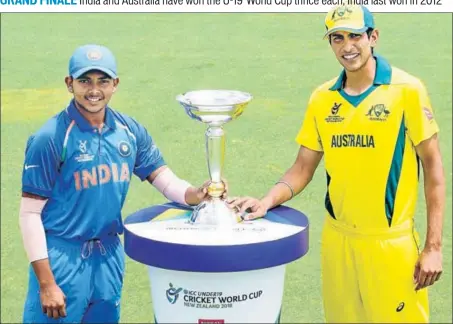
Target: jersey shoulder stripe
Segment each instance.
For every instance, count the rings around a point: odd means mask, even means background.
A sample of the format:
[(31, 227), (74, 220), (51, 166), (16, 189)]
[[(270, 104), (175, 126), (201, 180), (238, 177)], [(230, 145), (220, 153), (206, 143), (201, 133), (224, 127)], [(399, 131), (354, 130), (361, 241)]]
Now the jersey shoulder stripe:
[(40, 147), (45, 147), (50, 146), (54, 152), (55, 157), (59, 158), (62, 156), (64, 147), (65, 137), (69, 128), (71, 127), (71, 122), (65, 110), (64, 110), (59, 113), (55, 115), (42, 125), (38, 130), (29, 137), (28, 141), (28, 145), (37, 145)]

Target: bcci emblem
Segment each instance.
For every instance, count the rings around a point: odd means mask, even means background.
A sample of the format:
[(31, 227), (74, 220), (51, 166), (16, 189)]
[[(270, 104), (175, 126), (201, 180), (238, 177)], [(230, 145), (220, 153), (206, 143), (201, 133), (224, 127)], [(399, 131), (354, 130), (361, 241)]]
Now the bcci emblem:
[(131, 149), (130, 144), (124, 141), (120, 141), (122, 142), (119, 142), (118, 147), (119, 153), (124, 157), (126, 157), (130, 155), (131, 153)]
[(91, 61), (96, 61), (101, 59), (102, 57), (102, 53), (100, 51), (96, 50), (92, 50), (92, 51), (87, 52), (87, 58)]
[(166, 290), (166, 297), (170, 304), (175, 304), (179, 297), (179, 293), (184, 289), (180, 288), (174, 288), (172, 283), (169, 283), (170, 288)]

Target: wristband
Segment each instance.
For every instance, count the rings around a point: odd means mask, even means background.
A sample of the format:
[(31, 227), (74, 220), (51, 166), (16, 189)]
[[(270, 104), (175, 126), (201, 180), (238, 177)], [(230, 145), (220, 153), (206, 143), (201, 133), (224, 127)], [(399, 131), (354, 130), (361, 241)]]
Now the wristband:
[(281, 183), (285, 185), (289, 188), (291, 192), (291, 196), (290, 198), (291, 200), (294, 196), (294, 191), (292, 187), (288, 182), (284, 181), (279, 181), (275, 184), (277, 184)]

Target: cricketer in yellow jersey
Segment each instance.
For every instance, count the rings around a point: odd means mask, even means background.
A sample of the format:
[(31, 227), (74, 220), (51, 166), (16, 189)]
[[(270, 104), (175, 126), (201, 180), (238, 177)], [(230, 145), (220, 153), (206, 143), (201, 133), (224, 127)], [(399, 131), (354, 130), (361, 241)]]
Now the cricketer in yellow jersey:
[[(261, 200), (250, 197), (231, 198), (230, 207), (240, 206), (246, 220), (264, 216), (268, 210), (287, 201), (302, 191), (310, 181), (320, 161), (324, 155), (327, 180), (327, 191), (325, 199), (326, 216), (322, 237), (321, 253), (324, 311), (327, 322), (370, 322), (389, 323), (429, 322), (427, 287), (439, 280), (442, 270), (442, 253), (441, 249), (443, 216), (445, 201), (445, 182), (437, 134), (439, 130), (425, 86), (419, 79), (391, 65), (382, 57), (373, 53), (379, 37), (372, 14), (364, 6), (341, 6), (332, 9), (325, 18), (326, 34), (335, 56), (344, 69), (340, 76), (321, 85), (311, 95), (301, 128), (296, 138), (300, 148), (296, 161)], [(424, 248), (420, 250), (413, 219), (417, 197), (420, 163), (424, 176), (424, 186), (427, 205), (427, 234)]]

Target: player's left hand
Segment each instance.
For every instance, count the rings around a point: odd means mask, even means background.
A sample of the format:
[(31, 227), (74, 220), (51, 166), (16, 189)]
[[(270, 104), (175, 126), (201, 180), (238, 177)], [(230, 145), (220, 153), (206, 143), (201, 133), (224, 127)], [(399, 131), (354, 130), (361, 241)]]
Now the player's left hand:
[(442, 272), (442, 254), (441, 250), (437, 250), (429, 249), (425, 248), (421, 253), (416, 264), (414, 274), (414, 283), (416, 286), (415, 291), (419, 290), (427, 287), (433, 284), (440, 279)]

